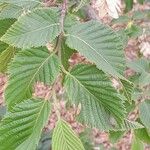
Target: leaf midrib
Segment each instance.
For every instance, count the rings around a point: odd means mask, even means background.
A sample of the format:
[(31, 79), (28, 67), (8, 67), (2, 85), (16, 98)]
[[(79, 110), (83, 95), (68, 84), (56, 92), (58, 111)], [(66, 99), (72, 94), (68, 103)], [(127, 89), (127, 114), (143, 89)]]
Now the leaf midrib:
[(102, 54), (98, 53), (95, 48), (90, 45), (89, 43), (82, 39), (78, 36), (76, 36), (72, 34), (66, 34), (66, 36), (71, 36), (81, 41), (93, 50), (94, 50), (96, 54), (97, 54), (109, 65), (115, 72), (116, 73), (118, 74), (115, 69), (113, 69), (113, 68), (109, 62), (104, 58)]
[[(66, 72), (68, 76), (69, 74), (74, 80), (78, 82), (79, 85), (83, 87), (83, 89), (89, 93), (89, 94), (95, 98), (95, 102), (96, 100), (99, 104), (100, 105), (104, 108), (108, 109), (106, 110), (110, 112), (111, 112), (109, 108), (106, 107), (108, 106), (104, 106), (104, 105), (99, 98), (98, 98), (85, 87), (77, 78), (70, 73), (68, 72)], [(116, 116), (116, 115), (115, 114), (115, 116)]]
[(102, 106), (103, 106), (100, 100), (96, 97), (95, 96), (96, 95), (92, 95), (94, 94), (92, 93), (87, 89), (85, 87), (77, 78), (70, 73), (68, 71), (68, 75), (69, 75), (76, 81), (77, 81), (79, 85), (83, 87), (85, 91), (86, 91), (91, 95), (94, 97), (96, 98), (95, 99), (99, 102), (100, 102)]
[(53, 56), (53, 54), (52, 54), (48, 56), (42, 63), (38, 68), (36, 72), (34, 73), (32, 78), (30, 80), (25, 90), (23, 91), (25, 91), (24, 94), (26, 94), (26, 92), (32, 83), (37, 74), (42, 67), (43, 65), (44, 67), (44, 65), (49, 59), (49, 58)]

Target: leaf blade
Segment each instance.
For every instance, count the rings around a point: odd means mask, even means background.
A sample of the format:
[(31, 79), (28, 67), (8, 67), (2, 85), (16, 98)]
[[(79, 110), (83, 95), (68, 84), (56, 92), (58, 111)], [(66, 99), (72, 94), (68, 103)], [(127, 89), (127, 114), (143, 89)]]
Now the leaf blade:
[(117, 77), (124, 78), (123, 73), (125, 68), (124, 63), (125, 65), (125, 61), (123, 49), (123, 44), (118, 35), (118, 34), (111, 30), (111, 29), (96, 21), (88, 21), (90, 22), (83, 23), (79, 25), (76, 25), (71, 28), (66, 35), (67, 39), (66, 43), (70, 48), (75, 49), (88, 59), (96, 64), (98, 68), (103, 70), (105, 72)]
[(52, 138), (52, 149), (55, 150), (67, 150), (65, 149), (70, 150), (85, 150), (80, 140), (75, 134), (74, 132), (66, 122), (62, 120), (59, 120), (54, 131)]
[[(29, 148), (26, 142), (27, 140), (28, 142), (30, 138), (30, 143), (34, 144), (33, 145), (32, 149), (35, 149), (40, 137), (41, 131), (47, 121), (50, 111), (50, 103), (47, 101), (41, 100), (29, 99), (19, 104), (14, 107), (12, 112), (6, 115), (4, 119), (2, 120), (0, 128), (0, 146), (2, 150), (9, 149), (16, 149), (22, 145), (26, 145), (26, 147), (22, 147), (22, 150), (29, 149), (31, 149), (31, 147)], [(32, 136), (32, 141), (31, 139)]]
[(0, 72), (4, 73), (7, 69), (8, 65), (13, 57), (15, 53), (16, 49), (15, 51), (15, 48), (11, 47), (8, 47), (7, 49), (0, 54)]
[(59, 25), (59, 14), (58, 9), (51, 9), (42, 8), (32, 11), (32, 12), (20, 17), (6, 33), (1, 39), (3, 41), (13, 46), (26, 49), (35, 46), (33, 47), (45, 46), (46, 44), (47, 43), (52, 41), (58, 36), (60, 32)]
[(78, 105), (81, 102), (81, 106), (80, 121), (92, 127), (96, 127), (105, 130), (112, 128), (110, 121), (109, 114), (110, 112), (113, 117), (115, 117), (118, 122), (122, 122), (123, 117), (125, 114), (125, 112), (122, 101), (118, 96), (118, 94), (115, 90), (111, 85), (111, 83), (103, 72), (99, 70), (94, 66), (88, 65), (79, 65), (72, 69), (70, 73), (68, 73), (65, 79), (64, 84), (67, 94), (71, 101)]
[(59, 71), (59, 66), (60, 66), (58, 58), (55, 54), (51, 53), (50, 55), (46, 48), (35, 48), (37, 49), (32, 49), (21, 51), (15, 57), (10, 66), (8, 70), (10, 77), (9, 76), (8, 86), (6, 87), (5, 94), (6, 102), (8, 106), (9, 110), (10, 109), (15, 105), (23, 100), (31, 97), (32, 96), (33, 84), (38, 81), (44, 82), (46, 84), (52, 84), (58, 75)]

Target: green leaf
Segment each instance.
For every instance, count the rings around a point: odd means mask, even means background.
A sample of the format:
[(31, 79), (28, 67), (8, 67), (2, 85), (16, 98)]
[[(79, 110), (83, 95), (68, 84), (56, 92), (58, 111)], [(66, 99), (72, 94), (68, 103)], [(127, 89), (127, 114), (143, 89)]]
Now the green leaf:
[(123, 136), (124, 132), (125, 131), (110, 131), (109, 134), (109, 138), (112, 144), (113, 143), (114, 144), (115, 143)]
[(83, 131), (80, 135), (81, 142), (83, 143), (85, 150), (93, 150), (93, 142), (91, 138), (91, 129), (85, 129), (84, 132)]
[(24, 11), (23, 8), (15, 5), (4, 3), (5, 4), (1, 4), (0, 7), (0, 19), (13, 18), (18, 18), (23, 12)]
[(26, 48), (42, 46), (46, 45), (46, 43), (53, 41), (59, 34), (60, 33), (59, 24), (59, 10), (54, 8), (40, 8), (42, 9), (37, 9), (32, 12), (20, 17), (6, 33), (1, 39), (3, 41), (13, 46), (15, 46), (21, 48)]
[(134, 89), (134, 85), (130, 82), (125, 80), (121, 80), (122, 86), (123, 87), (122, 90), (124, 95), (131, 104), (132, 100), (131, 97)]
[(5, 43), (0, 41), (0, 53), (1, 53), (6, 49), (8, 48), (8, 45)]
[(134, 136), (133, 139), (131, 147), (131, 150), (144, 150), (144, 146), (142, 142), (137, 138)]
[(140, 26), (139, 26), (132, 24), (134, 25), (132, 25), (128, 28), (125, 30), (125, 33), (131, 38), (136, 38), (140, 36), (141, 34), (142, 36), (143, 30)]
[[(16, 20), (12, 19), (3, 19), (5, 20), (0, 20), (0, 37), (2, 37), (8, 29), (14, 22)], [(0, 53), (6, 49), (7, 47), (8, 49), (8, 45), (3, 42), (0, 41)]]
[(41, 138), (38, 145), (37, 150), (51, 150), (52, 139), (52, 135), (51, 132), (43, 131)]
[(149, 74), (150, 65), (149, 61), (145, 59), (141, 58), (142, 59), (138, 59), (133, 61), (127, 62), (127, 66), (132, 69), (138, 73), (140, 73), (140, 76), (138, 80), (139, 80), (140, 87), (141, 86), (145, 86), (149, 84), (150, 84), (150, 72)]
[(144, 128), (143, 125), (138, 122), (136, 122), (128, 120), (124, 120), (124, 123), (122, 125), (122, 130), (121, 128), (122, 131), (126, 130), (135, 129)]
[(139, 0), (137, 1), (141, 4), (143, 4), (145, 0)]
[(3, 36), (8, 29), (15, 21), (15, 19), (3, 19), (5, 20), (0, 20), (0, 37)]
[(0, 72), (4, 73), (5, 72), (7, 71), (8, 64), (9, 64), (11, 60), (14, 56), (16, 49), (12, 47), (8, 47), (7, 49), (0, 54)]
[(42, 4), (41, 0), (6, 0), (8, 1), (4, 0), (0, 0), (0, 3), (5, 3), (6, 2), (10, 4), (13, 4), (19, 6), (23, 8), (27, 8), (27, 9), (35, 7), (39, 5), (42, 6), (43, 2)]
[(62, 120), (60, 120), (58, 121), (53, 133), (52, 140), (52, 149), (55, 150), (84, 150), (84, 148), (82, 144), (80, 139), (79, 139), (71, 128), (68, 124), (68, 123)]
[(122, 29), (118, 31), (117, 30), (117, 34), (121, 37), (124, 47), (125, 49), (128, 43), (128, 36), (125, 31), (126, 30)]
[(150, 113), (149, 115), (150, 109), (150, 100), (146, 100), (140, 104), (139, 107), (139, 114), (140, 112), (139, 116), (141, 121), (145, 126), (146, 128), (150, 129)]
[(123, 43), (117, 33), (116, 34), (113, 30), (97, 21), (90, 21), (88, 22), (79, 24), (79, 25), (72, 26), (72, 28), (68, 30), (68, 33), (66, 34), (67, 38), (66, 42), (69, 47), (76, 50), (82, 54), (84, 56), (91, 61), (95, 63), (98, 68), (103, 70), (103, 71), (108, 73), (114, 76), (117, 76), (124, 79), (123, 74), (125, 67), (125, 61), (123, 47)]
[(88, 0), (80, 0), (79, 4), (78, 5), (74, 10), (75, 11), (77, 11), (86, 5), (91, 1)]
[(69, 14), (66, 15), (64, 23), (64, 30), (66, 31), (67, 30), (74, 25), (79, 24), (80, 23), (78, 19), (77, 20), (77, 16), (69, 13)]
[(150, 144), (150, 137), (146, 129), (147, 128), (142, 128), (144, 129), (136, 129), (134, 132), (135, 136), (137, 137), (142, 141), (146, 143)]
[(125, 115), (125, 111), (124, 107), (123, 102), (119, 97), (117, 91), (112, 87), (111, 82), (103, 72), (99, 70), (94, 66), (88, 65), (78, 65), (72, 69), (70, 73), (68, 72), (64, 82), (66, 90), (67, 93), (70, 99), (73, 103), (77, 104), (81, 103), (81, 109), (80, 118), (79, 120), (84, 123), (87, 124), (92, 127), (96, 127), (105, 130), (109, 130), (107, 129), (111, 128), (109, 115), (107, 114), (111, 113), (120, 124), (123, 120)]
[(69, 59), (75, 51), (71, 49), (63, 42), (62, 44), (61, 51), (61, 58), (62, 64), (66, 70), (67, 68), (68, 70), (69, 64)]
[(56, 55), (52, 53), (50, 55), (46, 48), (36, 48), (34, 49), (24, 50), (20, 52), (16, 55), (9, 68), (9, 81), (5, 93), (6, 102), (8, 106), (8, 108), (11, 108), (18, 103), (22, 101), (31, 97), (32, 95), (33, 84), (38, 81), (44, 82), (46, 84), (52, 84), (58, 75), (59, 71), (59, 68), (60, 64)]
[(0, 149), (3, 150), (7, 150), (5, 149), (12, 150), (35, 150), (36, 147), (40, 138), (40, 135), (42, 130), (44, 126), (47, 122), (49, 116), (50, 110), (50, 104), (48, 101), (32, 99), (29, 99), (17, 105), (13, 108), (12, 112), (7, 114), (0, 124)]
[(130, 19), (128, 16), (122, 15), (124, 16), (119, 16), (119, 18), (115, 19), (112, 20), (113, 25), (114, 24), (119, 23), (127, 23), (131, 20)]
[(134, 11), (133, 14), (132, 18), (135, 20), (144, 20), (149, 19), (149, 14), (150, 14), (149, 10), (141, 10), (143, 11), (137, 10), (139, 11)]
[(1, 105), (0, 106), (0, 122), (1, 120), (4, 116), (6, 113), (6, 107)]
[(125, 12), (127, 12), (131, 10), (132, 10), (133, 6), (133, 0), (125, 0), (126, 8), (125, 7)]

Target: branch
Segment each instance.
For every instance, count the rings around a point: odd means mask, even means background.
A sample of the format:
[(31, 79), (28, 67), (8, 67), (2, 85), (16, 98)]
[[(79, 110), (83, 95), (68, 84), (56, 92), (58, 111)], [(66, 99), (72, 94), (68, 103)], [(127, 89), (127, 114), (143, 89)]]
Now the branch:
[(62, 6), (61, 13), (60, 24), (61, 32), (64, 33), (64, 20), (67, 12), (67, 8), (68, 0), (64, 0)]

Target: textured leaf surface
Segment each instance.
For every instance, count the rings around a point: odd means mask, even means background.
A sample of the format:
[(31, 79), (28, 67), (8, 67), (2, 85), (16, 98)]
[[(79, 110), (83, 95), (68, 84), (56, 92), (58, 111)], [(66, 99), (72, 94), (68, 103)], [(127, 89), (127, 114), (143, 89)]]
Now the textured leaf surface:
[(37, 148), (36, 150), (50, 150), (51, 149), (52, 141), (52, 136), (51, 132), (43, 131), (42, 135)]
[(150, 136), (145, 128), (141, 129), (138, 129), (134, 131), (135, 136), (137, 137), (142, 141), (146, 143), (150, 144)]
[(48, 101), (41, 100), (29, 99), (17, 105), (13, 108), (12, 112), (7, 114), (0, 124), (0, 149), (3, 150), (34, 150), (36, 147), (38, 143), (40, 136), (42, 130), (44, 126), (47, 121), (50, 111), (50, 105)]
[(103, 71), (108, 73), (114, 76), (117, 76), (122, 78), (123, 72), (125, 68), (125, 61), (123, 47), (123, 43), (118, 35), (112, 30), (108, 27), (96, 21), (90, 21), (88, 22), (73, 26), (72, 28), (68, 30), (67, 39), (67, 43), (70, 48), (75, 49), (88, 59), (96, 64), (98, 68), (103, 70)]
[(125, 96), (130, 103), (132, 102), (132, 101), (131, 97), (134, 89), (134, 85), (128, 81), (124, 80), (121, 80), (122, 86), (124, 88), (122, 88), (124, 96)]
[(75, 51), (71, 49), (64, 43), (63, 42), (61, 49), (61, 60), (63, 65), (65, 69), (68, 69), (69, 65), (69, 59), (71, 56)]
[[(10, 26), (13, 24), (15, 20), (11, 19), (3, 19), (5, 20), (0, 20), (0, 37), (2, 37)], [(4, 51), (8, 46), (8, 45), (3, 42), (0, 41), (0, 52)]]
[(74, 11), (78, 11), (80, 9), (84, 6), (88, 4), (89, 2), (89, 0), (80, 0), (79, 4), (78, 5), (75, 9)]
[[(140, 129), (140, 128), (144, 128), (144, 126), (141, 124), (137, 122), (131, 121), (130, 120), (124, 120), (123, 124), (121, 125), (121, 128), (119, 128), (117, 129), (118, 131), (126, 131), (131, 129)], [(116, 129), (115, 130), (116, 130)]]
[(131, 147), (131, 150), (144, 150), (144, 146), (142, 142), (136, 137), (134, 135)]
[(24, 11), (23, 8), (15, 5), (4, 3), (5, 4), (1, 4), (0, 7), (0, 19), (13, 18), (18, 18), (23, 12)]
[(0, 122), (1, 120), (4, 116), (6, 113), (6, 107), (1, 105), (0, 108)]
[(52, 149), (55, 150), (84, 150), (84, 148), (79, 138), (76, 136), (74, 132), (71, 128), (65, 121), (61, 120), (59, 120), (54, 130), (52, 138)]
[(42, 46), (46, 45), (46, 43), (53, 41), (59, 34), (60, 33), (59, 24), (59, 14), (58, 9), (51, 8), (40, 8), (42, 9), (37, 9), (32, 12), (20, 17), (15, 23), (6, 33), (1, 39), (3, 41), (11, 45), (21, 48), (26, 48)]
[[(32, 8), (38, 6), (38, 5), (42, 5), (43, 3), (42, 4), (41, 0), (7, 0), (7, 1), (7, 3), (12, 4), (26, 8)], [(6, 0), (0, 0), (0, 3), (5, 3), (6, 1)]]
[(38, 48), (36, 49), (31, 49), (22, 51), (16, 55), (10, 67), (9, 68), (9, 73), (10, 75), (8, 85), (5, 92), (5, 97), (9, 108), (14, 106), (15, 104), (20, 102), (25, 99), (30, 98), (32, 95), (33, 84), (38, 81), (44, 82), (46, 84), (52, 84), (59, 72), (59, 62), (57, 57), (54, 53), (50, 54), (46, 48)]
[(7, 67), (9, 63), (13, 57), (15, 53), (16, 49), (15, 51), (15, 48), (11, 47), (8, 47), (6, 50), (1, 53), (0, 58), (0, 72), (4, 73), (7, 69)]
[(138, 60), (131, 61), (127, 63), (127, 66), (132, 69), (138, 73), (140, 73), (139, 80), (138, 78), (140, 86), (144, 86), (150, 84), (150, 72), (149, 74), (150, 66), (150, 62), (147, 60), (142, 58), (140, 59), (136, 59)]
[(115, 117), (118, 122), (122, 122), (123, 119), (125, 115), (125, 112), (122, 100), (118, 97), (118, 93), (116, 91), (111, 85), (111, 83), (104, 73), (96, 68), (95, 66), (87, 65), (79, 65), (77, 66), (71, 70), (71, 72), (67, 74), (65, 81), (65, 85), (66, 91), (71, 101), (72, 101), (76, 104), (82, 103), (81, 104), (81, 109), (80, 118), (82, 122), (91, 126), (106, 130), (106, 129), (110, 128), (109, 113)]
[(144, 124), (146, 128), (150, 129), (150, 100), (145, 100), (147, 101), (142, 102), (139, 107), (140, 114), (138, 115), (140, 115), (140, 119), (143, 124)]
[(124, 135), (124, 131), (110, 131), (109, 134), (109, 140), (112, 141), (110, 142), (114, 144), (115, 143), (120, 139), (122, 139), (120, 138)]

